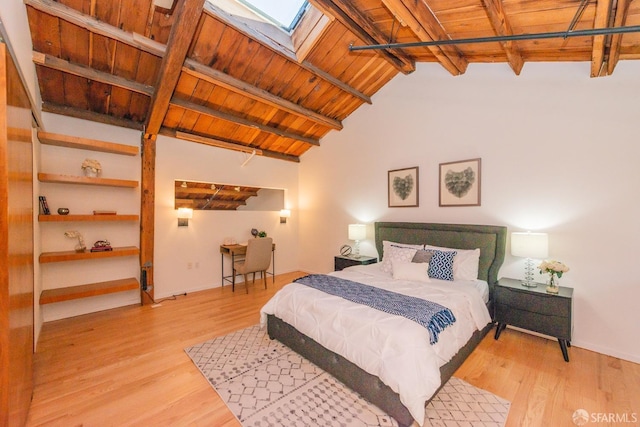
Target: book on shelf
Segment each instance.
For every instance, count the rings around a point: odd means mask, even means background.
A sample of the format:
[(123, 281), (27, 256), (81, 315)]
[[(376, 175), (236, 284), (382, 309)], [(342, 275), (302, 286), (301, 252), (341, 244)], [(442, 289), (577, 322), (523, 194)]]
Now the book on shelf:
[(95, 215), (116, 215), (117, 213), (117, 211), (111, 210), (94, 210), (93, 213)]
[(92, 247), (90, 251), (93, 252), (100, 252), (111, 251), (114, 249), (110, 246), (101, 246), (97, 247)]
[(40, 207), (43, 215), (50, 215), (50, 212), (47, 201), (45, 196), (39, 196)]

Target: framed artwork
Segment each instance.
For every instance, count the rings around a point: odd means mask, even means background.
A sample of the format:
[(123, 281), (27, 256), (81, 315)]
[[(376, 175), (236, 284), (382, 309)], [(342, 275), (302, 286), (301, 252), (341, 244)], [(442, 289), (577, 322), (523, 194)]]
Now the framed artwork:
[(418, 167), (413, 167), (404, 169), (390, 170), (388, 173), (388, 207), (419, 207), (418, 192)]
[(440, 163), (439, 174), (439, 206), (480, 206), (481, 202), (481, 158), (445, 163)]

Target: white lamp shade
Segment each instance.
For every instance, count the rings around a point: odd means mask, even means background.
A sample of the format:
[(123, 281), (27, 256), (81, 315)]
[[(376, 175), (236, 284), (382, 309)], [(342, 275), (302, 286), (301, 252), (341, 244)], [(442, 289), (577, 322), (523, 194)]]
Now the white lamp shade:
[(283, 218), (290, 218), (291, 214), (290, 210), (286, 209), (282, 209), (281, 211), (280, 209), (280, 217)]
[(348, 238), (351, 240), (364, 240), (366, 237), (366, 225), (362, 224), (350, 224), (348, 227)]
[(545, 233), (517, 232), (513, 232), (511, 235), (511, 255), (519, 257), (538, 259), (545, 259), (548, 255), (548, 235)]
[(178, 218), (183, 219), (192, 219), (193, 215), (193, 209), (187, 208), (178, 208), (178, 212), (177, 214)]

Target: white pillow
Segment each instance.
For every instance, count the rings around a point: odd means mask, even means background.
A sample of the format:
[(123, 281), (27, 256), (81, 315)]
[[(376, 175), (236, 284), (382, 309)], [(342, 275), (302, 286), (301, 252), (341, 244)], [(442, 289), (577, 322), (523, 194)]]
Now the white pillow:
[(428, 275), (428, 271), (429, 263), (416, 263), (392, 260), (393, 272), (393, 278), (397, 280), (405, 280), (425, 282), (430, 282), (430, 279)]
[(454, 256), (453, 267), (454, 280), (478, 280), (479, 266), (480, 249), (478, 248), (471, 250), (465, 250), (425, 245), (425, 249), (435, 249), (443, 251), (455, 251), (458, 253)]
[(412, 247), (400, 246), (396, 246), (395, 244), (391, 244), (386, 248), (384, 249), (383, 258), (382, 262), (380, 267), (382, 271), (387, 273), (391, 273), (393, 269), (392, 266), (392, 260), (399, 260), (407, 262), (411, 262), (412, 258), (416, 253), (418, 249)]

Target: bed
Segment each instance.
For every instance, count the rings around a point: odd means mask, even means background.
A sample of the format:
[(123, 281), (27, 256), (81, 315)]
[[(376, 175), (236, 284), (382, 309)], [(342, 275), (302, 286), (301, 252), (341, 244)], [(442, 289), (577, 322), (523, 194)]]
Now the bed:
[[(308, 330), (300, 324), (297, 328), (282, 318), (288, 317), (273, 309), (277, 304), (281, 304), (279, 294), (291, 286), (305, 287), (297, 284), (290, 284), (277, 293), (263, 308), (261, 319), (266, 324), (270, 338), (277, 339), (334, 376), (394, 418), (400, 426), (409, 426), (414, 422), (415, 414), (420, 414), (415, 405), (402, 403), (409, 402), (405, 392), (398, 393), (399, 388), (391, 374), (375, 375), (367, 362), (360, 357), (342, 349), (330, 350), (336, 346), (320, 337), (318, 341), (297, 329)], [(385, 247), (389, 250), (389, 242), (410, 245), (428, 244), (437, 247), (470, 250), (479, 249), (480, 253), (477, 267), (478, 283), (486, 285), (484, 301), (480, 301), (488, 316), (492, 313), (493, 287), (497, 280), (499, 269), (504, 260), (506, 239), (506, 227), (485, 225), (417, 223), (399, 222), (376, 222), (375, 227), (375, 241), (379, 256), (383, 261)], [(430, 386), (436, 390), (425, 395), (422, 407), (454, 373), (492, 327), (491, 317), (486, 324), (479, 323), (477, 327), (463, 343), (458, 343), (453, 353), (449, 348), (446, 362), (439, 362), (438, 383)], [(345, 270), (344, 277), (365, 283), (368, 276), (372, 282), (381, 282), (371, 272), (353, 267)], [(415, 339), (405, 341), (409, 353), (397, 357), (407, 357), (407, 364), (415, 363), (410, 359), (414, 353), (422, 359), (421, 343), (414, 348)], [(437, 347), (448, 347), (447, 340), (452, 333), (446, 331)], [(335, 331), (322, 330), (321, 336), (342, 333)], [(365, 346), (375, 348), (379, 345), (373, 338)], [(391, 334), (386, 339), (406, 339), (398, 334)], [(436, 282), (434, 293), (439, 294), (442, 287)], [(316, 305), (320, 302), (302, 300), (306, 304)], [(362, 326), (354, 324), (353, 328), (366, 328), (364, 319)], [(359, 306), (352, 310), (366, 310)], [(354, 346), (360, 348), (363, 344), (359, 342)], [(396, 342), (395, 347), (406, 347)], [(378, 336), (377, 330), (369, 335)], [(343, 272), (336, 272), (331, 275), (339, 275)], [(330, 324), (321, 327), (333, 328)], [(332, 301), (335, 308), (339, 304)], [(415, 284), (402, 282), (409, 286)]]

